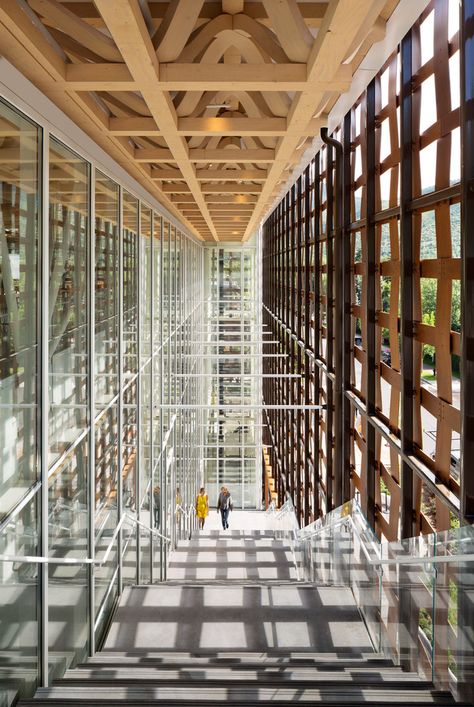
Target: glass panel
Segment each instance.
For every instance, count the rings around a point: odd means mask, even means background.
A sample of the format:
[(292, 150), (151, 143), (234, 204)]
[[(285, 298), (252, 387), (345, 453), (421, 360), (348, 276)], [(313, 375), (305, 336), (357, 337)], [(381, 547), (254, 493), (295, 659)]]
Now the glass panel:
[(119, 307), (118, 279), (119, 273), (119, 186), (100, 172), (96, 170), (95, 191), (95, 349), (95, 399), (97, 413), (118, 393), (118, 341)]
[[(117, 407), (114, 405), (105, 412), (95, 426), (95, 505), (95, 555), (97, 560), (101, 559), (106, 552), (116, 527), (118, 518), (117, 513), (118, 466), (117, 448), (118, 430)], [(95, 616), (97, 617), (104, 601), (113, 601), (116, 595), (116, 587), (110, 591), (111, 599), (108, 593), (117, 568), (117, 548), (115, 543), (105, 565), (96, 569), (95, 576)]]
[(38, 477), (37, 458), (37, 404), (38, 272), (39, 225), (39, 149), (41, 132), (35, 125), (0, 101), (0, 115), (3, 127), (0, 157), (0, 374), (0, 520), (10, 511)]
[(89, 164), (56, 140), (51, 138), (50, 149), (50, 224), (49, 245), (50, 273), (49, 296), (50, 414), (49, 422), (51, 462), (62, 454), (76, 440), (87, 425), (88, 340), (87, 331), (87, 257)]
[(136, 475), (137, 453), (137, 384), (134, 380), (124, 391), (123, 398), (123, 420), (122, 433), (123, 455), (122, 479), (123, 487), (123, 509), (127, 512), (136, 512)]
[(124, 373), (125, 377), (130, 377), (138, 371), (138, 330), (137, 325), (138, 303), (138, 256), (137, 252), (138, 244), (137, 240), (138, 226), (138, 201), (124, 190), (123, 195), (123, 307)]
[[(88, 438), (85, 437), (50, 476), (48, 493), (49, 499), (49, 555), (53, 557), (84, 558), (88, 557), (88, 515), (87, 492)], [(53, 671), (55, 660), (59, 654), (75, 662), (84, 658), (87, 652), (88, 640), (88, 599), (87, 583), (88, 572), (87, 565), (58, 565), (50, 564), (49, 569), (49, 632), (50, 666)]]
[[(34, 692), (38, 667), (38, 565), (18, 562), (0, 562), (0, 578), (2, 615), (0, 635), (0, 664), (1, 676), (12, 690), (19, 690), (21, 696), (28, 696)], [(0, 554), (33, 556), (38, 554), (38, 518), (39, 494), (36, 494), (16, 517), (11, 519), (0, 535)], [(0, 705), (2, 702), (3, 691), (0, 683)]]

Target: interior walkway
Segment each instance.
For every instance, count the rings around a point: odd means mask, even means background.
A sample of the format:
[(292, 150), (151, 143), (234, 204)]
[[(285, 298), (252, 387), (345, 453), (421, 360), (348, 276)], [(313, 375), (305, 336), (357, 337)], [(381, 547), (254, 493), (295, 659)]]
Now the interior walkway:
[(161, 585), (128, 587), (125, 591), (102, 651), (65, 674), (50, 687), (38, 689), (34, 700), (23, 701), (24, 706), (75, 705), (201, 705), (268, 705), (277, 703), (288, 707), (296, 702), (324, 705), (361, 705), (369, 703), (382, 707), (398, 703), (407, 706), (430, 704), (454, 704), (450, 693), (434, 690), (431, 683), (394, 665), (386, 656), (374, 653), (367, 631), (355, 604), (350, 587), (316, 586), (297, 581), (291, 548), (265, 528), (235, 530), (236, 525), (267, 524), (273, 520), (263, 514), (236, 514), (233, 519), (233, 530), (196, 532), (191, 541), (181, 541), (171, 558), (170, 579)]
[(149, 651), (170, 650), (195, 652), (227, 650), (259, 652), (269, 650), (330, 651), (371, 651), (371, 642), (349, 589), (340, 587), (315, 587), (298, 583), (291, 549), (270, 530), (249, 530), (253, 526), (268, 527), (273, 520), (264, 513), (236, 511), (231, 516), (232, 529), (196, 531), (192, 539), (181, 541), (171, 557), (168, 582), (162, 585), (130, 587), (126, 589), (108, 635), (104, 650), (123, 651), (145, 650)]

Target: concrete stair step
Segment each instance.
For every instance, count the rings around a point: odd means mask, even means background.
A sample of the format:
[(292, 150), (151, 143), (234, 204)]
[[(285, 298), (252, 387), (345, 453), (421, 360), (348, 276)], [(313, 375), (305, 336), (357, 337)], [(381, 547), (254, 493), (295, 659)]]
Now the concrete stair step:
[(180, 687), (187, 684), (191, 687), (208, 685), (237, 684), (242, 686), (269, 685), (279, 686), (290, 683), (303, 688), (315, 686), (334, 686), (346, 684), (362, 686), (382, 685), (396, 689), (402, 685), (404, 689), (410, 688), (415, 690), (426, 689), (430, 687), (429, 683), (420, 681), (419, 676), (412, 673), (404, 673), (396, 669), (379, 671), (371, 669), (353, 669), (349, 671), (319, 671), (313, 668), (286, 669), (276, 668), (261, 670), (253, 670), (244, 668), (233, 671), (228, 668), (191, 667), (172, 670), (168, 669), (134, 666), (120, 667), (88, 666), (66, 672), (64, 678), (54, 681), (54, 686), (79, 685), (102, 685), (109, 682), (111, 686), (145, 684), (162, 685), (166, 684), (171, 686), (179, 682)]
[(224, 702), (228, 705), (236, 705), (269, 704), (294, 705), (295, 701), (299, 702), (338, 705), (347, 704), (351, 705), (368, 704), (383, 705), (394, 704), (413, 705), (436, 704), (454, 704), (452, 694), (432, 689), (406, 689), (402, 686), (395, 691), (388, 687), (341, 686), (313, 687), (302, 690), (298, 686), (284, 687), (243, 686), (238, 684), (234, 686), (195, 686), (191, 691), (188, 686), (147, 686), (84, 686), (39, 688), (34, 700), (21, 703), (39, 706), (43, 704), (85, 704), (89, 705), (112, 704), (156, 704), (177, 705), (181, 704), (212, 705)]
[(141, 662), (139, 661), (148, 661), (173, 663), (208, 664), (223, 664), (242, 665), (255, 664), (298, 665), (302, 663), (309, 665), (323, 665), (331, 664), (350, 667), (352, 664), (393, 666), (392, 661), (382, 654), (351, 651), (350, 650), (334, 652), (290, 651), (283, 649), (258, 652), (230, 651), (201, 651), (197, 653), (178, 651), (165, 651), (161, 652), (144, 650), (118, 651), (104, 649), (93, 657), (89, 658), (86, 665), (97, 662), (113, 663), (121, 660)]

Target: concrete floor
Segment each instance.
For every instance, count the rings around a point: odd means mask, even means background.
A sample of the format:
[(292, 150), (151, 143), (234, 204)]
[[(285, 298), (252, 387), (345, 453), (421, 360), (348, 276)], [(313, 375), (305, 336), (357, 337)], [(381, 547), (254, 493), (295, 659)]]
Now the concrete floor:
[(189, 541), (180, 541), (177, 550), (172, 553), (168, 571), (168, 580), (225, 580), (232, 581), (297, 580), (296, 571), (291, 550), (280, 541), (274, 540), (268, 531), (253, 531), (253, 535), (242, 536), (238, 530), (201, 531)]
[(106, 641), (105, 651), (178, 651), (191, 653), (225, 651), (286, 651), (356, 653), (371, 652), (372, 648), (365, 626), (354, 603), (352, 592), (344, 587), (319, 587), (297, 583), (292, 551), (261, 526), (268, 526), (269, 517), (262, 513), (238, 512), (233, 514), (231, 530), (213, 530), (210, 523), (204, 531), (195, 534), (190, 541), (181, 541), (177, 550), (171, 555), (168, 584), (126, 588)]
[(351, 592), (345, 588), (300, 586), (296, 584), (284, 586), (174, 586), (134, 587), (126, 590), (107, 639), (104, 650), (121, 651), (147, 650), (152, 651), (172, 650), (190, 652), (234, 650), (261, 652), (269, 650), (290, 650), (320, 652), (370, 652), (372, 648), (364, 625), (354, 604)]
[[(261, 511), (236, 510), (229, 513), (229, 530), (249, 531), (260, 530), (268, 530), (274, 528), (274, 518)], [(218, 530), (224, 534), (229, 531), (222, 531), (221, 516), (214, 507), (210, 507), (208, 517), (206, 518), (204, 532), (212, 530)]]

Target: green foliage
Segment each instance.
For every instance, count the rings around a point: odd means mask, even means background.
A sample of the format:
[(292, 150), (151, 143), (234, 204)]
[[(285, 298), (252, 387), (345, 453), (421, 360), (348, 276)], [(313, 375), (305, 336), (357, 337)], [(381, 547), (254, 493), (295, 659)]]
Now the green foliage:
[(429, 641), (431, 642), (433, 638), (433, 624), (431, 615), (427, 609), (421, 607), (419, 614), (419, 626), (426, 636)]
[[(434, 366), (435, 360), (435, 347), (431, 345), (425, 344), (423, 346), (423, 359), (428, 358)], [(431, 312), (425, 312), (423, 315), (423, 323), (428, 325), (435, 326), (436, 323), (435, 318), (435, 311)]]

